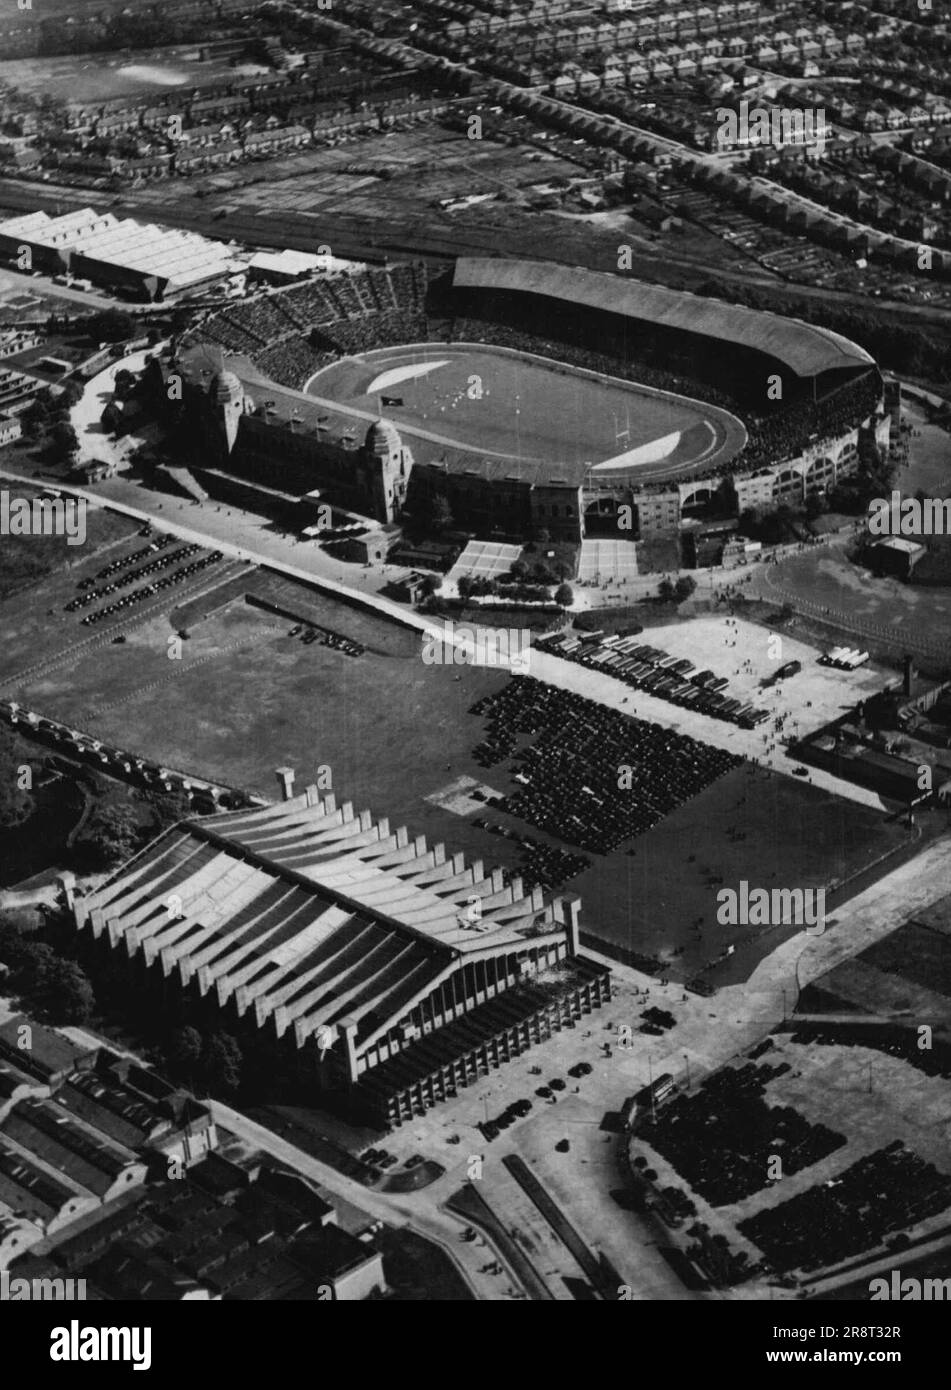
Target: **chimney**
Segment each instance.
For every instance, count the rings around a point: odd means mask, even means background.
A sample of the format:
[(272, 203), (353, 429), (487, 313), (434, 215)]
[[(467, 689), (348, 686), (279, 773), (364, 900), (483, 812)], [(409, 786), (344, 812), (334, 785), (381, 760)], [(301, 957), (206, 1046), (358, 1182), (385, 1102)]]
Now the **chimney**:
[(905, 654), (903, 661), (903, 677), (902, 692), (905, 697), (910, 697), (913, 692), (913, 686), (915, 678), (915, 672), (913, 658), (910, 654)]
[(275, 775), (277, 776), (282, 795), (282, 801), (289, 801), (293, 795), (293, 788), (295, 777), (295, 772), (293, 768), (289, 767), (282, 767), (275, 770)]

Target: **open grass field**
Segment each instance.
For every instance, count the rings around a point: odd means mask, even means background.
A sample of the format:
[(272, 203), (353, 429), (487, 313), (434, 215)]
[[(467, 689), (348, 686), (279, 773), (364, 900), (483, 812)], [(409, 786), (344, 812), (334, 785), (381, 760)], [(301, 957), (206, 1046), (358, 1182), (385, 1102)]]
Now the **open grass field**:
[[(471, 754), (486, 732), (483, 721), (468, 713), (475, 701), (506, 683), (507, 673), (485, 668), (434, 666), (421, 662), (415, 638), (370, 615), (304, 591), (296, 596), (311, 620), (367, 646), (365, 655), (354, 658), (289, 635), (294, 623), (237, 600), (201, 620), (202, 604), (192, 605), (180, 660), (168, 660), (168, 637), (180, 623), (179, 599), (173, 591), (167, 609), (127, 625), (125, 645), (91, 644), (15, 684), (16, 696), (44, 715), (60, 718), (106, 741), (169, 765), (266, 795), (276, 795), (273, 769), (284, 764), (296, 767), (299, 786), (315, 779), (318, 767), (330, 766), (337, 798), (352, 801), (468, 856), (515, 869), (521, 862), (519, 845), (473, 824), (478, 802), (461, 815), (442, 792), (465, 776), (502, 794), (514, 789), (508, 766), (482, 770)], [(730, 965), (741, 978), (784, 938), (781, 929), (751, 932), (716, 924), (718, 874), (729, 885), (744, 879), (758, 886), (821, 886), (858, 868), (907, 834), (877, 811), (843, 801), (809, 786), (744, 766), (729, 774), (637, 841), (601, 858), (568, 885), (582, 895), (585, 939), (621, 959), (646, 957), (665, 962), (674, 978), (688, 978), (735, 944)], [(73, 646), (82, 633), (73, 616), (47, 620), (51, 600), (75, 589), (55, 575), (36, 587), (28, 603), (0, 604), (0, 635), (18, 654), (27, 638), (37, 660)], [(528, 826), (492, 807), (489, 820), (524, 833)], [(294, 608), (294, 585), (282, 582), (281, 606)]]
[(721, 453), (741, 444), (742, 426), (725, 412), (679, 397), (609, 378), (598, 377), (527, 355), (485, 347), (436, 344), (383, 349), (345, 359), (324, 369), (308, 382), (307, 394), (353, 408), (373, 409), (384, 396), (383, 411), (399, 426), (432, 432), (457, 447), (504, 459), (592, 465), (599, 471), (634, 473), (641, 479), (670, 475), (710, 462)]

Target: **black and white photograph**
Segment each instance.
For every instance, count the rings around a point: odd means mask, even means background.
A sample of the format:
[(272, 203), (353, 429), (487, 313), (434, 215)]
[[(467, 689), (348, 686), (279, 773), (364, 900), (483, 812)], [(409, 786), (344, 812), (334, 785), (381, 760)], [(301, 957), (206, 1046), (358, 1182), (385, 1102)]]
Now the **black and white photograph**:
[[(167, 1376), (195, 1337), (193, 1370), (246, 1372), (276, 1344), (294, 1365), (310, 1339), (358, 1348), (379, 1314), (299, 1309), (300, 1304), (639, 1302), (615, 1323), (694, 1370), (840, 1363), (914, 1369), (951, 1303), (951, 9), (945, 0), (63, 0), (0, 0), (0, 1304), (5, 1343), (37, 1369), (86, 1363)], [(462, 1308), (462, 1337), (484, 1327)]]

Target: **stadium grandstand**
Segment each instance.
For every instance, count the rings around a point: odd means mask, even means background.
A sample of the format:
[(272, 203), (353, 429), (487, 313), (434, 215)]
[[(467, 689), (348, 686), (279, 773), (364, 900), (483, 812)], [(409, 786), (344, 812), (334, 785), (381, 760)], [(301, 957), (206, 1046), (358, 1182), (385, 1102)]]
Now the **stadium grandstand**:
[(86, 208), (57, 217), (39, 211), (0, 222), (0, 256), (20, 265), (25, 249), (29, 252), (31, 268), (67, 274), (142, 301), (166, 300), (198, 287), (207, 287), (246, 269), (224, 244), (187, 231), (169, 230)]
[[(540, 528), (565, 541), (616, 531), (619, 507), (632, 509), (631, 539), (676, 535), (685, 523), (710, 513), (724, 484), (735, 494), (737, 510), (768, 510), (831, 489), (858, 469), (863, 448), (888, 446), (890, 427), (880, 374), (870, 354), (837, 333), (792, 319), (613, 275), (544, 262), (464, 257), (447, 269), (404, 264), (321, 275), (212, 313), (177, 345), (187, 371), (189, 353), (210, 346), (229, 355), (228, 369), (242, 379), (249, 414), (297, 431), (299, 454), (311, 440), (314, 471), (319, 475), (318, 435), (346, 436), (374, 405), (372, 383), (379, 379), (434, 383), (425, 402), (418, 384), (392, 400), (395, 426), (413, 439), (414, 468), (405, 496), (407, 513), (429, 511), (434, 496), (444, 497), (458, 523), (480, 534), (517, 538)], [(452, 367), (469, 350), (493, 373), (494, 411), (470, 411), (450, 387)], [(527, 411), (511, 384), (534, 363), (551, 371), (548, 410)], [(267, 462), (266, 436), (248, 421), (236, 438), (255, 436), (255, 468), (266, 468), (271, 488), (281, 486)], [(501, 356), (492, 367), (480, 346), (523, 360), (516, 374)], [(586, 396), (576, 378), (593, 383)], [(273, 434), (275, 458), (282, 437)]]
[(127, 963), (134, 984), (168, 1001), (173, 987), (195, 1006), (227, 1020), (229, 1030), (327, 1104), (372, 1123), (397, 1126), (610, 1000), (610, 970), (580, 953), (578, 898), (545, 899), (541, 889), (525, 890), (521, 879), (410, 835), (311, 787), (295, 797), (284, 770), (285, 800), (261, 809), (203, 817), (172, 828), (75, 905), (76, 924), (102, 951)]

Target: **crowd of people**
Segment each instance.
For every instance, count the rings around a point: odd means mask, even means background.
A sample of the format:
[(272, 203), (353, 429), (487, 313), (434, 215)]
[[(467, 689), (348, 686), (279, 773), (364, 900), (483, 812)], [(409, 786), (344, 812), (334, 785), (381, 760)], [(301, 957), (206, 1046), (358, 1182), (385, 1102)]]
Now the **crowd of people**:
[(313, 341), (320, 349), (325, 345), (332, 347), (337, 355), (352, 355), (371, 351), (378, 348), (428, 341), (430, 337), (428, 321), (423, 311), (392, 309), (365, 318), (343, 321), (319, 327), (313, 335)]
[(807, 1272), (833, 1265), (876, 1249), (891, 1235), (944, 1212), (951, 1203), (951, 1179), (897, 1141), (862, 1158), (836, 1177), (835, 1184), (819, 1184), (778, 1205), (761, 1211), (739, 1224), (739, 1230), (762, 1251), (774, 1269), (786, 1273), (797, 1269)]
[(271, 379), (293, 390), (302, 390), (311, 376), (337, 359), (335, 352), (316, 352), (303, 335), (297, 334), (273, 344), (255, 356), (256, 365)]
[(775, 1066), (751, 1063), (714, 1073), (692, 1096), (682, 1092), (657, 1109), (654, 1118), (645, 1110), (643, 1137), (701, 1197), (715, 1207), (726, 1206), (743, 1200), (770, 1185), (770, 1158), (780, 1156), (782, 1176), (790, 1176), (818, 1162), (847, 1143), (846, 1138), (821, 1124), (812, 1124), (790, 1106), (769, 1106), (763, 1096), (767, 1082), (790, 1069), (786, 1062)]
[(816, 401), (800, 401), (777, 413), (757, 417), (747, 414), (745, 420), (749, 438), (744, 449), (734, 462), (733, 469), (738, 472), (771, 465), (796, 457), (817, 440), (834, 440), (842, 437), (874, 412), (879, 393), (877, 372), (870, 370)]
[[(342, 353), (365, 351), (397, 342), (425, 341), (429, 336), (424, 310), (428, 279), (426, 265), (402, 263), (393, 267), (370, 267), (358, 273), (343, 273), (312, 278), (279, 292), (267, 294), (217, 310), (185, 340), (213, 340), (229, 350), (246, 355), (277, 382), (299, 391), (307, 379)], [(316, 329), (320, 335), (314, 347), (307, 338)]]
[[(873, 412), (879, 396), (878, 374), (873, 369), (814, 400), (791, 401), (778, 410), (760, 414), (715, 385), (659, 365), (657, 356), (635, 356), (629, 343), (616, 355), (578, 341), (553, 340), (512, 324), (471, 317), (453, 318), (448, 335), (450, 341), (477, 342), (550, 356), (571, 365), (695, 399), (738, 415), (749, 433), (746, 446), (732, 463), (732, 472), (745, 472), (795, 458), (818, 439), (838, 439)], [(682, 482), (702, 477), (704, 469), (683, 477)]]
[(486, 696), (471, 709), (488, 721), (487, 734), (473, 755), (485, 767), (515, 758), (517, 789), (504, 798), (501, 808), (562, 840), (598, 854), (607, 854), (625, 841), (643, 834), (742, 760), (661, 726), (628, 717), (579, 695), (527, 677), (515, 677), (499, 693)]

